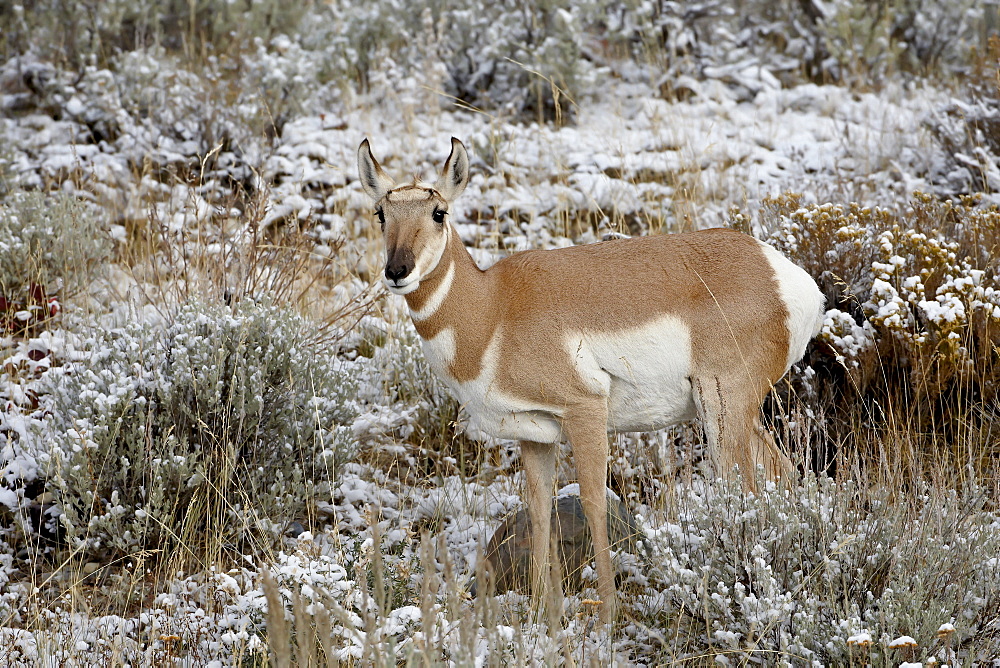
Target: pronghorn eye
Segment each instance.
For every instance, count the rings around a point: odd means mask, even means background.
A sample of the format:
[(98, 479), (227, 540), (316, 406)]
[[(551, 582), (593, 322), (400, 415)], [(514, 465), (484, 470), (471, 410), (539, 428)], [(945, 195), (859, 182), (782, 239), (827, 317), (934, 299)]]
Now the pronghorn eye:
[(384, 212), (382, 208), (378, 208), (375, 213), (379, 221), (380, 227), (384, 232), (385, 220)]
[(444, 224), (445, 216), (447, 215), (447, 211), (437, 208), (435, 208), (432, 214), (432, 218), (435, 222), (439, 224)]

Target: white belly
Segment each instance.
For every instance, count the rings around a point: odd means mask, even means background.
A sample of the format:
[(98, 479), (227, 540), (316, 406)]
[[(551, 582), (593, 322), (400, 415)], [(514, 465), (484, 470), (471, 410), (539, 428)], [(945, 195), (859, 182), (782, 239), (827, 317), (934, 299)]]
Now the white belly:
[[(690, 331), (679, 319), (667, 316), (641, 328), (613, 333), (575, 333), (565, 336), (564, 343), (577, 372), (591, 392), (606, 399), (608, 408), (608, 431), (649, 431), (694, 418), (696, 413), (690, 382), (691, 358)], [(460, 383), (449, 376), (448, 368), (454, 355), (454, 335), (450, 329), (444, 329), (434, 339), (424, 342), (425, 354), (432, 367), (445, 382), (471, 418), (471, 427), (497, 438), (548, 443), (559, 441), (561, 434), (561, 411), (558, 405), (546, 405), (512, 396), (497, 388), (495, 381), (501, 332), (498, 328), (483, 358), (480, 376), (473, 380)]]
[(565, 338), (565, 346), (572, 356), (577, 372), (592, 391), (608, 398), (608, 431), (649, 431), (694, 418), (696, 412), (690, 380), (691, 366), (690, 331), (684, 323), (675, 317), (665, 316), (641, 328), (610, 333), (572, 333)]
[(554, 409), (545, 407), (534, 408), (527, 404), (511, 398), (510, 401), (493, 399), (487, 403), (478, 401), (478, 395), (466, 395), (459, 399), (470, 415), (470, 428), (500, 439), (525, 440), (543, 443), (554, 443), (559, 441), (562, 431), (561, 421)]

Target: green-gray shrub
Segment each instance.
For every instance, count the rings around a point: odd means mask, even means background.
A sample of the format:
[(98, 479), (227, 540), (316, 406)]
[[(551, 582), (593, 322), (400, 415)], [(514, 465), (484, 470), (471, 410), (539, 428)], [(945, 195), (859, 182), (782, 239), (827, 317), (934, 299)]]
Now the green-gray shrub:
[(39, 459), (49, 464), (47, 486), (54, 494), (68, 539), (76, 547), (120, 554), (181, 543), (195, 551), (255, 537), (273, 521), (302, 519), (314, 501), (329, 497), (329, 484), (340, 466), (353, 455), (352, 423), (356, 415), (354, 382), (333, 355), (310, 342), (310, 322), (282, 307), (245, 300), (230, 308), (223, 305), (191, 305), (180, 308), (168, 326), (133, 325), (93, 337), (89, 355), (77, 361), (51, 385), (51, 415), (33, 435)]
[(15, 178), (13, 167), (14, 160), (13, 153), (8, 145), (0, 146), (0, 201), (4, 198), (11, 189)]
[(307, 40), (320, 45), (329, 56), (333, 71), (350, 73), (365, 88), (373, 74), (394, 63), (405, 74), (438, 72), (444, 92), (475, 107), (548, 120), (570, 110), (564, 93), (575, 97), (580, 76), (583, 35), (580, 10), (549, 0), (484, 2), (474, 6), (458, 0), (419, 0), (411, 3), (398, 0), (376, 0), (362, 7), (346, 0), (329, 3), (329, 15)]
[(0, 205), (0, 294), (12, 300), (23, 299), (31, 285), (37, 285), (50, 294), (73, 294), (91, 282), (100, 266), (108, 259), (111, 251), (111, 239), (106, 230), (105, 222), (83, 203), (67, 195), (59, 194), (50, 196), (43, 193), (17, 191)]
[(40, 0), (29, 3), (17, 3), (0, 0), (0, 18), (4, 18), (5, 30), (0, 39), (0, 54), (9, 57), (32, 51), (39, 53), (43, 58), (75, 67), (84, 64), (100, 63), (118, 53), (144, 47), (162, 46), (173, 51), (186, 50), (192, 55), (208, 52), (223, 53), (245, 44), (253, 37), (268, 39), (277, 34), (294, 30), (311, 3), (289, 4), (276, 0), (257, 0), (236, 3), (230, 0), (105, 0), (95, 3), (83, 3), (70, 0)]
[(791, 86), (805, 78), (818, 83), (837, 81), (865, 87), (880, 84), (899, 71), (920, 76), (949, 75), (966, 71), (970, 63), (970, 49), (988, 32), (989, 12), (980, 0), (831, 0), (824, 2), (792, 0), (723, 0), (694, 3), (629, 0), (593, 0), (578, 8), (586, 24), (610, 45), (630, 52), (638, 60), (652, 56), (659, 66), (654, 72), (666, 74), (660, 82), (671, 83), (679, 74), (701, 78), (706, 64), (728, 68), (739, 79), (738, 71), (753, 62)]
[[(656, 567), (635, 601), (641, 621), (650, 628), (670, 629), (659, 661), (720, 654), (733, 661), (781, 665), (896, 665), (904, 658), (885, 647), (892, 640), (905, 634), (917, 639), (921, 658), (934, 654), (946, 664), (953, 661), (950, 651), (958, 648), (972, 664), (1000, 659), (1000, 595), (995, 584), (1000, 576), (1000, 518), (987, 510), (989, 494), (980, 488), (949, 492), (926, 486), (905, 498), (822, 479), (808, 478), (792, 490), (768, 490), (758, 496), (745, 495), (737, 485), (721, 482), (681, 490), (677, 518), (649, 528)], [(849, 637), (866, 631), (874, 642), (869, 648), (851, 647)], [(947, 622), (957, 629), (949, 639), (938, 638), (938, 629)]]

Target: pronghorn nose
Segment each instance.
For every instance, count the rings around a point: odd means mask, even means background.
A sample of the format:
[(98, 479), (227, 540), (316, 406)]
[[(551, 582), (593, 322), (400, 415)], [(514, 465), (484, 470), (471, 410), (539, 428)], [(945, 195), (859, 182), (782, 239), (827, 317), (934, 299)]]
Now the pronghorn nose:
[(387, 264), (384, 272), (387, 279), (391, 281), (397, 281), (407, 276), (412, 269), (405, 263), (399, 263), (397, 264)]
[(384, 273), (386, 280), (392, 282), (397, 282), (407, 276), (413, 271), (415, 263), (415, 259), (412, 251), (405, 247), (396, 247), (391, 249), (388, 253)]

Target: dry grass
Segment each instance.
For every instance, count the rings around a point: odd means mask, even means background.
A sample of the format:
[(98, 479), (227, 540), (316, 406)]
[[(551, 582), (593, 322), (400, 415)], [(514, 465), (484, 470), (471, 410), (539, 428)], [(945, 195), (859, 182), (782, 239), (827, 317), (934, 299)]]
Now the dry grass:
[[(998, 497), (996, 411), (984, 393), (995, 388), (997, 363), (992, 323), (962, 329), (963, 344), (976, 364), (969, 373), (958, 348), (927, 347), (911, 328), (857, 357), (857, 367), (831, 358), (831, 351), (817, 345), (810, 361), (818, 376), (795, 379), (781, 390), (776, 427), (805, 470), (813, 465), (811, 450), (824, 449), (823, 463), (844, 486), (834, 505), (845, 523), (829, 530), (851, 533), (851, 523), (864, 515), (881, 533), (853, 557), (870, 570), (837, 583), (824, 580), (804, 556), (805, 578), (797, 581), (789, 570), (784, 586), (805, 606), (841, 606), (868, 588), (878, 592), (920, 581), (895, 608), (912, 607), (914, 613), (941, 599), (946, 587), (980, 566), (978, 546), (968, 548), (968, 561), (943, 562), (931, 552), (909, 561), (888, 554), (947, 542), (994, 511)], [(380, 549), (379, 524), (373, 520), (370, 550), (355, 561), (361, 598), (350, 605), (294, 586), (280, 586), (262, 569), (260, 584), (268, 603), (262, 624), (271, 658), (249, 648), (233, 652), (236, 665), (424, 664), (473, 662), (483, 646), (492, 647), (491, 661), (586, 661), (609, 658), (609, 642), (593, 624), (593, 609), (581, 598), (569, 599), (564, 629), (548, 637), (539, 627), (523, 628), (521, 621), (532, 617), (530, 603), (513, 597), (466, 599), (466, 576), (457, 572), (444, 542), (423, 534), (420, 549), (388, 558)], [(350, 277), (327, 257), (317, 258), (299, 230), (261, 232), (258, 213), (239, 231), (188, 232), (174, 241), (124, 249), (131, 275), (149, 303), (162, 307), (197, 296), (270, 294), (314, 315), (328, 298), (330, 286)], [(619, 467), (612, 484), (623, 498), (650, 508), (647, 526), (677, 525), (692, 535), (705, 530), (739, 559), (752, 555), (754, 544), (768, 544), (775, 528), (788, 532), (770, 554), (776, 570), (790, 545), (805, 539), (788, 527), (813, 527), (817, 550), (830, 543), (809, 514), (792, 519), (780, 498), (747, 502), (723, 490), (715, 502), (692, 514), (703, 500), (689, 491), (696, 482), (694, 444), (701, 439), (697, 430), (676, 430), (668, 438), (667, 457), (656, 454), (653, 440), (626, 438), (616, 446), (630, 466)], [(229, 548), (179, 526), (174, 529), (188, 548), (165, 560), (141, 552), (95, 567), (66, 553), (30, 573), (36, 592), (21, 606), (19, 626), (44, 634), (52, 630), (53, 611), (128, 616), (148, 607), (181, 570), (187, 573), (230, 569)], [(458, 407), (435, 385), (410, 343), (409, 360), (385, 385), (401, 403), (422, 405), (414, 429), (390, 455), (372, 450), (363, 459), (388, 475), (387, 485), (402, 490), (433, 486), (450, 477), (477, 483), (510, 473), (517, 463), (503, 447), (479, 445), (460, 433)], [(672, 576), (643, 565), (623, 586), (625, 615), (615, 631), (616, 642), (631, 642), (633, 660), (701, 662), (717, 658), (800, 661), (802, 648), (773, 649), (783, 620), (755, 628), (738, 647), (712, 636), (718, 622), (736, 628), (744, 621), (723, 607), (690, 605), (681, 596), (651, 609), (646, 598), (650, 588), (669, 591)], [(818, 273), (827, 272), (831, 304), (858, 315), (864, 308), (867, 268), (880, 257), (842, 254), (832, 263), (828, 250), (843, 241), (837, 234), (851, 222), (867, 235), (900, 228), (933, 231), (958, 244), (956, 258), (990, 258), (996, 241), (993, 217), (975, 210), (919, 199), (903, 224), (891, 213), (848, 208), (813, 217), (810, 236), (800, 238), (792, 256)], [(925, 645), (928, 651), (963, 651), (994, 657), (998, 640), (986, 621), (996, 602), (985, 602), (974, 633), (963, 636), (960, 646)], [(196, 658), (193, 637), (164, 633), (152, 643), (160, 660)], [(329, 334), (351, 327), (373, 307), (371, 293), (328, 314)], [(916, 270), (930, 292), (940, 285), (950, 257), (937, 255)], [(778, 199), (764, 215), (773, 223), (803, 215), (796, 199)], [(723, 529), (749, 506), (766, 517), (734, 537)], [(937, 610), (898, 632), (920, 628), (923, 643), (944, 619)], [(862, 659), (873, 665), (889, 665), (905, 656), (869, 648)], [(362, 631), (349, 655), (331, 629), (340, 626)], [(243, 547), (265, 565), (279, 561), (273, 546), (261, 544)], [(191, 516), (225, 517), (225, 508), (191, 508)], [(955, 514), (935, 516), (927, 499), (951, 507)], [(441, 532), (449, 517), (424, 522), (424, 529)], [(689, 453), (682, 468), (673, 464), (674, 447)], [(103, 657), (112, 664), (126, 651), (112, 646)], [(400, 622), (398, 610), (413, 605), (412, 621)], [(371, 354), (388, 345), (385, 339), (370, 341)], [(844, 658), (861, 661), (860, 650), (845, 650)], [(759, 583), (760, 572), (735, 576)], [(709, 576), (728, 581), (733, 575), (723, 570)], [(815, 620), (817, 635), (833, 628)], [(852, 539), (827, 556), (840, 556)]]
[[(21, 562), (30, 593), (2, 623), (61, 641), (78, 639), (60, 614), (133, 617), (178, 583), (178, 570), (211, 578), (241, 566), (265, 597), (257, 624), (231, 653), (235, 665), (428, 665), (442, 663), (607, 663), (616, 651), (620, 661), (708, 664), (723, 656), (731, 661), (796, 664), (826, 642), (838, 644), (826, 658), (833, 664), (892, 665), (922, 657), (912, 651), (886, 651), (880, 638), (868, 647), (850, 647), (833, 617), (852, 618), (872, 591), (882, 607), (857, 624), (894, 636), (908, 632), (919, 639), (922, 651), (1000, 657), (995, 593), (975, 606), (960, 598), (954, 584), (975, 587), (994, 546), (988, 526), (1000, 500), (1000, 324), (982, 311), (960, 323), (933, 321), (917, 306), (949, 282), (983, 270), (981, 284), (1000, 288), (994, 273), (1000, 248), (1000, 214), (966, 201), (944, 203), (921, 195), (892, 212), (853, 205), (809, 207), (790, 195), (767, 201), (759, 221), (766, 230), (792, 233), (783, 249), (820, 280), (829, 302), (859, 326), (870, 320), (873, 344), (853, 354), (842, 345), (844, 330), (826, 332), (805, 362), (809, 365), (776, 390), (771, 425), (802, 470), (827, 472), (835, 482), (816, 482), (807, 474), (790, 499), (778, 492), (751, 500), (701, 478), (700, 430), (684, 426), (656, 436), (622, 436), (615, 442), (611, 486), (627, 503), (644, 509), (647, 530), (675, 529), (653, 537), (654, 562), (623, 563), (624, 616), (608, 636), (595, 625), (595, 608), (582, 597), (569, 597), (561, 631), (526, 624), (539, 610), (517, 595), (469, 599), (465, 590), (470, 574), (461, 572), (444, 538), (455, 511), (473, 505), (464, 489), (432, 516), (387, 518), (371, 507), (357, 546), (333, 551), (339, 563), (354, 565), (352, 598), (336, 597), (320, 582), (306, 582), (276, 571), (288, 541), (225, 545), (201, 524), (168, 527), (181, 549), (169, 555), (138, 551), (104, 562), (32, 535), (16, 545), (46, 556)], [(193, 300), (224, 302), (263, 295), (315, 318), (317, 342), (333, 346), (355, 335), (343, 352), (372, 358), (386, 367), (383, 390), (393, 405), (416, 406), (411, 421), (380, 437), (359, 457), (379, 486), (404, 496), (438, 488), (450, 480), (483, 487), (515, 473), (518, 455), (509, 445), (474, 441), (462, 430), (460, 408), (433, 379), (412, 339), (401, 338), (398, 307), (383, 302), (376, 284), (379, 257), (373, 229), (361, 245), (350, 239), (326, 240), (319, 250), (313, 219), (268, 220), (268, 191), (237, 188), (177, 228), (169, 217), (199, 208), (195, 200), (168, 205), (142, 192), (130, 210), (148, 214), (125, 221), (124, 207), (109, 214), (127, 227), (127, 240), (117, 247), (118, 277), (95, 284), (101, 302), (129, 302), (169, 313), (173, 306)], [(703, 224), (701, 211), (714, 200), (702, 177), (703, 158), (680, 146), (684, 159), (676, 171), (636, 172), (631, 184), (666, 184), (675, 194), (668, 210), (637, 214), (560, 204), (548, 234), (572, 238), (588, 233), (681, 231)], [(178, 611), (170, 629), (109, 631), (109, 643), (84, 655), (114, 666), (138, 652), (156, 662), (199, 662), (198, 638)], [(187, 61), (200, 67), (219, 32), (209, 15), (198, 14), (164, 32)], [(203, 192), (217, 185), (208, 176), (217, 144), (206, 128), (204, 156), (182, 174), (137, 164), (135, 173)], [(751, 625), (747, 595), (733, 604), (736, 582), (756, 596), (776, 581), (775, 608), (782, 593), (813, 617), (780, 617)], [(483, 206), (469, 217), (485, 228), (481, 245), (502, 248), (502, 235), (536, 223), (530, 213)], [(897, 322), (881, 316), (873, 296), (874, 266), (899, 255), (908, 273), (885, 272), (911, 318)], [(224, 522), (232, 500), (249, 493), (238, 479), (230, 479), (229, 494), (202, 498), (187, 516)], [(537, 114), (560, 116), (573, 96), (548, 75), (536, 77)], [(664, 564), (698, 548), (683, 537), (704, 538), (703, 569), (692, 581)], [(996, 41), (973, 77), (983, 96), (995, 100)], [(207, 618), (225, 615), (225, 588), (208, 583), (198, 604)], [(503, 177), (505, 139), (497, 133), (476, 151)], [(860, 79), (871, 53), (847, 51), (841, 64), (848, 78)], [(782, 646), (781, 632), (791, 627), (811, 629), (816, 646)], [(949, 615), (961, 620), (958, 636), (937, 638), (934, 631)], [(649, 62), (680, 55), (644, 41)], [(219, 99), (233, 100), (233, 78), (219, 82)], [(714, 602), (712, 588), (725, 581), (730, 602)], [(62, 25), (52, 25), (61, 48), (74, 48)], [(318, 529), (331, 519), (312, 508), (308, 520)], [(370, 314), (393, 325), (383, 332), (363, 321)], [(368, 215), (343, 207), (330, 212), (352, 220)], [(557, 169), (553, 180), (571, 188), (569, 169)], [(319, 547), (298, 546), (303, 558), (319, 559)], [(282, 110), (274, 109), (266, 125), (277, 132)], [(837, 577), (822, 569), (838, 559), (845, 565)], [(386, 531), (408, 533), (402, 543), (389, 543)], [(714, 634), (718, 630), (740, 630), (736, 642)], [(61, 649), (53, 639), (43, 653), (54, 658)], [(0, 660), (17, 658), (11, 648), (0, 650)], [(254, 566), (240, 564), (239, 552), (251, 555)], [(974, 295), (956, 288), (967, 307)], [(891, 250), (878, 242), (891, 232)], [(267, 24), (268, 36), (284, 27)]]

